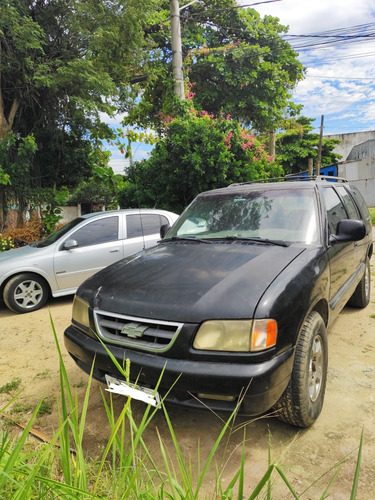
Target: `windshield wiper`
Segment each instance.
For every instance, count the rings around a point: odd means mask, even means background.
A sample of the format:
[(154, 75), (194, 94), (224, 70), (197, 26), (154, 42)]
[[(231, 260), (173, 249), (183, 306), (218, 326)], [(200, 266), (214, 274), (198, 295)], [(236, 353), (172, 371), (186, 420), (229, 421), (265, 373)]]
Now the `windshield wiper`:
[(273, 245), (285, 247), (289, 247), (290, 245), (291, 244), (280, 240), (272, 240), (264, 238), (256, 237), (250, 237), (230, 236), (226, 236), (225, 238), (226, 240), (241, 241), (247, 241), (258, 242)]
[(212, 244), (212, 241), (205, 239), (196, 238), (195, 236), (187, 236), (183, 237), (177, 236), (173, 236), (169, 238), (165, 238), (159, 241), (161, 241), (161, 242), (180, 241), (190, 241), (197, 242), (201, 243)]

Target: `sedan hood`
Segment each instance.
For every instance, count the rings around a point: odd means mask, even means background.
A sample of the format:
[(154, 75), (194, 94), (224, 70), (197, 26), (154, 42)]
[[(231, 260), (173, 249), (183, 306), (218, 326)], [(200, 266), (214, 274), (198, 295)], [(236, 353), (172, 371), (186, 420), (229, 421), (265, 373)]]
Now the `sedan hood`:
[(171, 242), (161, 244), (130, 259), (124, 259), (104, 269), (88, 280), (81, 287), (78, 294), (89, 301), (94, 296), (94, 306), (99, 309), (132, 316), (173, 321), (198, 323), (209, 318), (249, 318), (253, 316), (256, 306), (267, 288), (283, 269), (305, 249), (298, 247), (287, 247), (237, 242), (217, 242), (210, 244), (195, 242)]
[(18, 262), (22, 265), (27, 264), (32, 261), (33, 257), (42, 253), (41, 250), (33, 245), (28, 245), (23, 247), (22, 247), (5, 251), (5, 252), (0, 253), (0, 265), (5, 265), (8, 269), (10, 265), (11, 266), (14, 261)]

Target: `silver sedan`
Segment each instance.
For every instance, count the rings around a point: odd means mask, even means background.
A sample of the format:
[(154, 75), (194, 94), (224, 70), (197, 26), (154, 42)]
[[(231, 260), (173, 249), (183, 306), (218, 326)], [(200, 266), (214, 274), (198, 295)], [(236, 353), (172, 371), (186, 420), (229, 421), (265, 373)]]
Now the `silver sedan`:
[(42, 307), (50, 295), (56, 297), (73, 294), (81, 283), (96, 272), (120, 259), (129, 256), (154, 245), (160, 237), (160, 227), (164, 225), (171, 226), (179, 216), (167, 211), (152, 209), (130, 209), (87, 214), (73, 220), (41, 241), (16, 249), (6, 251), (0, 254), (0, 288), (5, 304), (13, 311), (19, 313), (31, 312)]

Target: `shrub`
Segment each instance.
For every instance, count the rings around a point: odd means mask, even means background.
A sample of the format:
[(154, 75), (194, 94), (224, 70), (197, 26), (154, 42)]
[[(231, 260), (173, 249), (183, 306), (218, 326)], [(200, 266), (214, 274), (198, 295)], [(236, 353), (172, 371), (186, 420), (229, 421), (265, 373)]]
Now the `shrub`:
[(38, 241), (44, 237), (45, 233), (45, 228), (44, 224), (40, 221), (34, 221), (36, 220), (25, 223), (21, 226), (15, 229), (8, 230), (4, 233), (3, 237), (7, 239), (11, 239), (14, 243), (14, 247), (19, 247), (27, 245), (33, 242)]
[(14, 248), (14, 242), (11, 237), (3, 236), (0, 232), (0, 252), (1, 252)]

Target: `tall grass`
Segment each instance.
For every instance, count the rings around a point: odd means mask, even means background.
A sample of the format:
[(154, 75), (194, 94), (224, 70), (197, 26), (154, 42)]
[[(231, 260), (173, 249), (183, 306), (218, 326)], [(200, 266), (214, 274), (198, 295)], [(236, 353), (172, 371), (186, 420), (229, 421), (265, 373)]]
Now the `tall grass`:
[[(59, 428), (50, 443), (36, 446), (29, 445), (28, 437), (42, 401), (35, 409), (23, 432), (13, 439), (8, 431), (0, 431), (0, 489), (2, 498), (22, 500), (29, 499), (76, 499), (80, 500), (99, 499), (175, 500), (180, 499), (193, 500), (205, 498), (204, 488), (209, 469), (213, 466), (218, 447), (231, 430), (234, 414), (226, 421), (207, 458), (198, 468), (197, 478), (193, 475), (191, 463), (187, 461), (177, 439), (172, 422), (163, 403), (161, 405), (173, 444), (172, 450), (168, 449), (162, 437), (158, 434), (162, 463), (156, 463), (143, 438), (146, 429), (152, 420), (157, 409), (147, 405), (140, 423), (136, 423), (132, 415), (130, 399), (125, 400), (121, 414), (116, 416), (111, 395), (108, 402), (102, 393), (103, 409), (107, 414), (110, 437), (100, 456), (93, 460), (86, 456), (83, 444), (92, 376), (90, 376), (83, 401), (80, 407), (76, 393), (72, 391), (53, 323), (51, 318), (52, 327), (60, 363), (60, 379)], [(244, 431), (240, 463), (237, 471), (227, 485), (222, 484), (220, 469), (216, 473), (216, 483), (209, 497), (219, 499), (245, 499), (245, 462), (246, 436)], [(299, 498), (279, 464), (271, 460), (271, 446), (269, 442), (269, 459), (268, 468), (247, 499), (272, 498), (272, 482), (274, 475), (280, 476), (293, 498)], [(363, 441), (361, 436), (355, 474), (350, 499), (355, 500), (357, 492)], [(336, 464), (322, 475), (333, 474), (321, 497), (326, 498), (329, 490), (337, 477), (344, 462)], [(112, 358), (124, 377), (128, 379), (129, 365), (122, 367)], [(16, 400), (19, 393), (0, 410), (0, 417)], [(200, 463), (200, 449), (196, 454)], [(310, 487), (301, 494), (306, 493)]]

